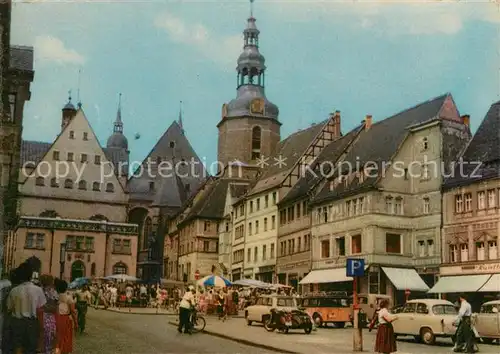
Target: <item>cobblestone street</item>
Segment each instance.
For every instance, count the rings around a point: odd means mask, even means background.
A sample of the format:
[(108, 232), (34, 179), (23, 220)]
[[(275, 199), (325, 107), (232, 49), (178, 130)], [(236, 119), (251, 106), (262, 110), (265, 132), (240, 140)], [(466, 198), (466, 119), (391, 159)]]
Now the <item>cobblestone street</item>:
[(261, 349), (239, 344), (233, 341), (222, 339), (205, 334), (197, 334), (189, 335), (179, 334), (174, 326), (167, 325), (172, 316), (122, 314), (110, 311), (89, 309), (87, 320), (87, 334), (77, 335), (75, 354), (104, 354), (125, 353), (129, 354), (192, 353), (229, 353), (233, 354), (240, 353), (258, 353), (266, 354), (273, 353)]
[[(168, 323), (175, 321), (175, 316), (123, 314), (104, 310), (89, 310), (87, 334), (77, 337), (77, 353), (102, 354), (123, 353), (215, 353), (274, 353), (261, 348), (240, 344), (232, 340), (224, 339), (208, 334), (195, 334), (191, 336), (178, 334), (175, 327)], [(304, 353), (347, 353), (352, 352), (352, 333), (350, 328), (340, 329), (331, 328), (318, 330), (310, 335), (306, 335), (299, 331), (294, 331), (287, 335), (276, 333), (268, 333), (260, 325), (246, 326), (244, 319), (234, 318), (222, 323), (209, 316), (206, 330), (216, 335), (225, 335), (236, 339), (249, 341), (291, 352)], [(451, 353), (451, 340), (440, 340), (436, 346), (429, 346), (416, 343), (409, 337), (398, 341), (398, 353)], [(375, 333), (364, 332), (364, 350), (368, 353), (372, 352)], [(480, 345), (481, 353), (499, 353), (499, 346)]]

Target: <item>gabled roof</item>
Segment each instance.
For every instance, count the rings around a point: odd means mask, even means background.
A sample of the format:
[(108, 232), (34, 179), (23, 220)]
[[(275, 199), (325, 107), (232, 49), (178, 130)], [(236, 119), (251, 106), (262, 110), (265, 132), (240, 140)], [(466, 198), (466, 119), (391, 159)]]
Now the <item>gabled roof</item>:
[[(249, 193), (251, 194), (258, 193), (271, 188), (278, 186), (294, 167), (295, 165), (304, 154), (307, 149), (322, 130), (329, 120), (326, 120), (320, 123), (314, 124), (309, 128), (304, 129), (292, 134), (278, 144), (275, 155), (266, 162), (269, 164), (264, 170), (261, 176), (255, 185)], [(281, 166), (277, 161), (280, 160), (284, 162)]]
[(335, 164), (338, 159), (342, 156), (361, 131), (364, 125), (360, 125), (352, 130), (347, 134), (334, 141), (327, 145), (311, 166), (311, 168), (305, 171), (305, 176), (302, 176), (299, 180), (284, 197), (280, 200), (278, 204), (287, 204), (307, 196), (308, 192), (323, 178), (321, 171), (326, 174), (330, 172), (328, 169), (331, 163)]
[[(377, 166), (380, 173), (384, 164), (389, 162), (397, 152), (400, 146), (406, 138), (410, 127), (419, 124), (437, 119), (446, 100), (451, 95), (445, 94), (403, 111), (381, 121), (372, 124), (369, 129), (365, 129), (360, 133), (358, 138), (349, 150), (340, 168), (330, 177), (334, 178), (342, 174), (344, 175), (355, 171), (358, 166), (362, 167), (368, 163), (367, 167)], [(378, 177), (367, 177), (366, 176), (361, 183), (357, 177), (347, 184), (341, 183), (337, 184), (332, 190), (329, 184), (325, 183), (314, 198), (313, 203), (320, 202), (327, 199), (339, 199), (349, 195), (374, 188), (379, 179)]]
[[(178, 124), (175, 120), (160, 138), (150, 152), (143, 161), (142, 166), (147, 167), (149, 160), (152, 164), (151, 168), (152, 174), (134, 172), (127, 184), (131, 199), (149, 201), (156, 205), (163, 206), (181, 207), (185, 202), (197, 189), (207, 175), (205, 168)], [(157, 158), (161, 159), (163, 166), (172, 166), (172, 168), (159, 171), (156, 167)], [(150, 182), (154, 182), (155, 188), (151, 191), (150, 187)], [(173, 166), (180, 166), (177, 170)]]
[(444, 183), (444, 188), (447, 189), (459, 186), (466, 185), (483, 180), (500, 177), (500, 101), (491, 105), (486, 115), (475, 134), (462, 155), (463, 164), (457, 164), (452, 175), (447, 178)]
[(197, 218), (216, 219), (222, 219), (224, 215), (225, 206), (228, 190), (233, 188), (228, 188), (231, 183), (242, 183), (241, 179), (231, 179), (219, 178), (217, 179), (212, 179), (213, 183), (207, 183), (202, 190), (198, 191), (201, 195), (198, 195), (193, 201), (193, 203), (181, 223)]
[[(55, 148), (61, 141), (61, 139), (67, 139), (66, 131), (74, 129), (75, 124), (82, 124), (94, 138), (85, 143), (94, 144), (94, 148), (99, 152), (102, 152), (103, 158), (100, 164), (105, 165), (108, 160), (104, 151), (93, 129), (82, 108), (80, 108), (75, 115), (56, 138), (52, 144), (40, 142), (27, 141), (23, 141), (21, 145), (22, 150), (21, 153), (21, 163), (31, 162), (34, 169), (30, 171), (29, 175), (25, 175), (22, 184), (25, 184), (30, 176), (36, 175), (38, 165), (43, 161), (47, 159), (49, 152)], [(125, 189), (120, 180), (115, 177), (117, 176), (106, 176), (118, 184), (123, 192), (125, 193)], [(82, 171), (89, 171), (86, 169)]]
[(10, 68), (13, 69), (23, 71), (33, 71), (33, 47), (13, 45), (10, 48)]

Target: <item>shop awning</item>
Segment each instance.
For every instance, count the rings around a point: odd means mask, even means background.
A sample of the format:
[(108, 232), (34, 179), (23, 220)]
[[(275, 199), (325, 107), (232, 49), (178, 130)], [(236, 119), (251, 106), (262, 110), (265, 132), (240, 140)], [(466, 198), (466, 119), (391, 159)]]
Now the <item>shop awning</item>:
[(350, 281), (354, 279), (351, 277), (346, 277), (346, 268), (336, 268), (332, 269), (313, 270), (305, 277), (298, 284), (310, 284), (329, 283)]
[(382, 269), (386, 275), (392, 283), (396, 288), (398, 290), (423, 291), (428, 292), (429, 288), (423, 280), (418, 274), (415, 269), (402, 268), (398, 268), (382, 267)]
[(430, 289), (429, 293), (451, 293), (472, 292), (476, 292), (485, 285), (491, 276), (489, 273), (485, 275), (473, 275), (451, 276), (447, 276), (441, 277), (431, 290)]
[(500, 293), (500, 274), (493, 274), (489, 280), (477, 291), (479, 292), (495, 292)]

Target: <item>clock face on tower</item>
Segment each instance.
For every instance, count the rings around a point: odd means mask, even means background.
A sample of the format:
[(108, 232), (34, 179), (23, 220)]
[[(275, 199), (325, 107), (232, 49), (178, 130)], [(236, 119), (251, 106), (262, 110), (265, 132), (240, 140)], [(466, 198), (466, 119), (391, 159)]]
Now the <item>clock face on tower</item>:
[(259, 114), (263, 115), (264, 113), (264, 100), (261, 98), (257, 98), (253, 100), (252, 99), (250, 106), (250, 110), (252, 114)]

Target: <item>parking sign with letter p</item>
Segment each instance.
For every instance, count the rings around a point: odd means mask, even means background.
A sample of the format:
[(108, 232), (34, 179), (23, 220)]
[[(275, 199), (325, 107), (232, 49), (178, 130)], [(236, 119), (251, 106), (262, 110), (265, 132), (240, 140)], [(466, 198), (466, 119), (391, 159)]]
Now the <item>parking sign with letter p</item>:
[(365, 260), (363, 259), (348, 258), (346, 261), (346, 276), (351, 277), (360, 277), (364, 276), (365, 264)]

